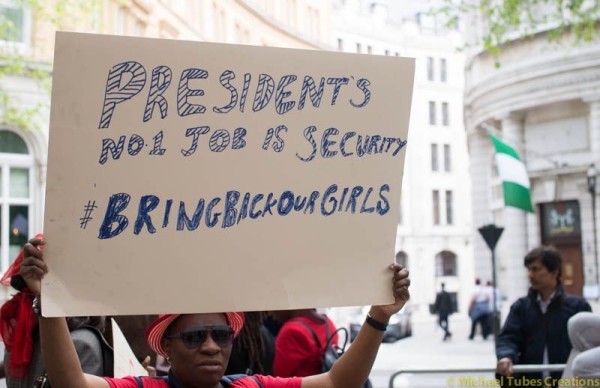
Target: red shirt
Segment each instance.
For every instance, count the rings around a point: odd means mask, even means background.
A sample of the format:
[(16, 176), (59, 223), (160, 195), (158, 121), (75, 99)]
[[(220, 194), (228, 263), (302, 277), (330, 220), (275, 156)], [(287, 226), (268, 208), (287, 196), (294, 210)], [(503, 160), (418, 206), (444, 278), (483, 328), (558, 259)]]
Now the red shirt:
[[(308, 317), (302, 316), (286, 322), (282, 327), (276, 338), (274, 366), (274, 375), (282, 377), (286, 377), (297, 376), (301, 377), (313, 375), (321, 373), (322, 357), (327, 335), (325, 323), (317, 321)], [(318, 348), (314, 338), (308, 328), (298, 322), (298, 320), (305, 322), (315, 331), (321, 345), (321, 349)], [(326, 317), (330, 335), (335, 332), (336, 328), (332, 321)], [(337, 345), (337, 334), (334, 338), (333, 343)]]
[[(301, 378), (277, 378), (269, 376), (254, 375), (254, 377), (260, 381), (264, 388), (301, 388)], [(105, 377), (104, 379), (108, 382), (111, 388), (138, 388), (138, 385), (134, 377), (129, 376), (121, 379), (109, 378)], [(166, 380), (161, 379), (143, 378), (144, 388), (167, 388), (168, 386)], [(233, 388), (256, 388), (256, 382), (250, 378), (243, 378), (233, 382), (231, 386)]]

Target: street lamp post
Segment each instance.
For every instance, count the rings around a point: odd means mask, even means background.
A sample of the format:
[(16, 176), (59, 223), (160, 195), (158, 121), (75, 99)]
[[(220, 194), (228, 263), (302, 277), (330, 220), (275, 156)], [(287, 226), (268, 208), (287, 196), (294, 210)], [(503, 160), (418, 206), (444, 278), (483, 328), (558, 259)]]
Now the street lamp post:
[(593, 233), (594, 254), (594, 258), (596, 279), (596, 285), (598, 288), (597, 293), (597, 297), (600, 297), (600, 277), (598, 267), (598, 257), (597, 234), (596, 207), (596, 194), (597, 178), (598, 172), (593, 163), (587, 171), (587, 178), (588, 190), (591, 196), (592, 204), (592, 211)]
[(496, 267), (495, 247), (504, 229), (493, 224), (489, 224), (479, 228), (478, 230), (491, 251), (492, 265), (492, 275), (493, 279), (492, 292), (493, 303), (492, 322), (492, 330), (494, 337), (495, 342), (499, 333), (500, 319), (500, 315), (498, 310), (496, 293), (499, 289), (497, 284)]

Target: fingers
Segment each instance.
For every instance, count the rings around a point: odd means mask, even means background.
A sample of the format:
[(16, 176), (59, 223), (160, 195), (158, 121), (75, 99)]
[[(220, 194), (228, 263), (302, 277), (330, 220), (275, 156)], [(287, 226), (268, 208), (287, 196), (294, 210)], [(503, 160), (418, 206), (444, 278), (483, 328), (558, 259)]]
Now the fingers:
[(24, 252), (24, 257), (33, 256), (43, 260), (43, 253), (41, 247), (46, 244), (45, 239), (36, 237), (31, 239), (25, 244), (23, 248)]
[(410, 287), (411, 281), (409, 277), (409, 271), (401, 265), (395, 263), (389, 266), (390, 270), (394, 271), (393, 282), (393, 291), (396, 298), (402, 301), (406, 302), (410, 297), (410, 293), (408, 289)]
[(48, 270), (47, 266), (43, 258), (43, 253), (38, 247), (46, 243), (43, 239), (37, 238), (32, 238), (24, 247), (24, 258), (21, 267), (20, 271), (22, 276), (31, 275), (35, 275), (42, 277)]

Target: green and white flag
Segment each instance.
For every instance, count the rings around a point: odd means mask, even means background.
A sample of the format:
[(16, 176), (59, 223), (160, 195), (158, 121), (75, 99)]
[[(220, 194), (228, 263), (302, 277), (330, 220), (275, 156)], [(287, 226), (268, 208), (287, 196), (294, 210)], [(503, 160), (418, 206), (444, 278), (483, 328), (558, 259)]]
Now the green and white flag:
[(505, 206), (509, 206), (518, 208), (528, 212), (534, 212), (531, 199), (530, 188), (530, 184), (526, 168), (517, 151), (491, 134), (489, 134), (496, 151), (496, 161), (499, 175), (503, 182), (503, 189)]

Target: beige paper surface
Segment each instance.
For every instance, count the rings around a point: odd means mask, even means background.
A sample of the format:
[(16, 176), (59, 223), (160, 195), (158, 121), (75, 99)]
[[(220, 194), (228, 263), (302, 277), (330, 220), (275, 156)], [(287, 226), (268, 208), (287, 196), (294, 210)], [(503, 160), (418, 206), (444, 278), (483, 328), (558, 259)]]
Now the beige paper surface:
[(313, 51), (108, 36), (59, 32), (56, 39), (44, 232), (48, 241), (44, 251), (50, 270), (43, 283), (44, 313), (50, 316), (139, 314), (262, 310), (391, 303), (390, 264), (393, 258), (414, 72), (413, 59)]
[(114, 378), (122, 378), (128, 376), (147, 376), (148, 373), (144, 367), (140, 364), (116, 321), (111, 318), (111, 323), (113, 340), (114, 362)]

